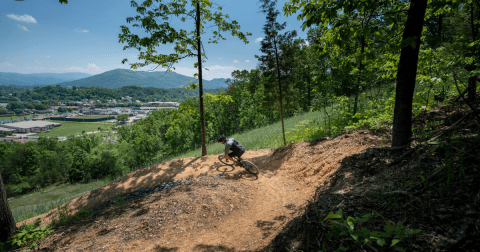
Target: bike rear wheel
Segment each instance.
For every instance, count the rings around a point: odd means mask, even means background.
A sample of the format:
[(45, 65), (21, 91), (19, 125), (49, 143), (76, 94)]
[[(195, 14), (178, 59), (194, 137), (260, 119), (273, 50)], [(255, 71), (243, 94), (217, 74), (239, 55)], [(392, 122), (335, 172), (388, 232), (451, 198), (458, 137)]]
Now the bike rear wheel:
[(218, 158), (220, 162), (226, 165), (233, 166), (234, 164), (234, 162), (233, 162), (228, 159), (224, 159), (223, 157), (224, 157), (223, 155), (219, 155)]
[(246, 160), (242, 160), (241, 162), (244, 169), (250, 173), (255, 175), (259, 173), (259, 170), (255, 164), (250, 161)]

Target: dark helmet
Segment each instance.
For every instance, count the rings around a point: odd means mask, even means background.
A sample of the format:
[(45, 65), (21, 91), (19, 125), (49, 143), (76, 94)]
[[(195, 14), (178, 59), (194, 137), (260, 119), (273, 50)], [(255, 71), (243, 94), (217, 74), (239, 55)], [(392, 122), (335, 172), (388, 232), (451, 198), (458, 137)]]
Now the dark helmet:
[(218, 137), (218, 142), (221, 142), (226, 140), (226, 137), (223, 135), (222, 135)]

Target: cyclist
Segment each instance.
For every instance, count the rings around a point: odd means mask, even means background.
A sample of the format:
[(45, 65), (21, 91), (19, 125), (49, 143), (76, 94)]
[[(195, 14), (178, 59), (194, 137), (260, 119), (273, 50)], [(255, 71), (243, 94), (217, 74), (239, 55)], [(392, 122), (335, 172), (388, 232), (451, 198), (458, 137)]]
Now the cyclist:
[(232, 162), (236, 161), (232, 158), (237, 156), (239, 160), (241, 160), (241, 156), (244, 154), (245, 150), (244, 146), (233, 138), (231, 138), (227, 140), (225, 136), (221, 135), (218, 139), (218, 143), (219, 142), (226, 145), (225, 146), (224, 154), (223, 158), (231, 160)]

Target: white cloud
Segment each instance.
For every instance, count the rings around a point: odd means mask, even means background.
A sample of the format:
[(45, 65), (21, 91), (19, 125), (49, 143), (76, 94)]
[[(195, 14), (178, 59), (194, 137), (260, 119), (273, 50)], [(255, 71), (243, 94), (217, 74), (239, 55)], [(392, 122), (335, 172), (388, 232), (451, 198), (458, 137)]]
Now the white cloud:
[(6, 16), (14, 20), (23, 22), (32, 23), (37, 23), (36, 19), (29, 15), (26, 14), (22, 15), (10, 14)]
[(260, 38), (255, 39), (255, 43), (259, 43), (264, 40), (263, 39), (263, 38), (260, 37)]
[(46, 58), (50, 58), (52, 56), (48, 55), (47, 54)]
[(5, 66), (11, 66), (13, 65), (9, 62), (3, 62), (1, 63), (0, 64), (0, 65)]
[(80, 33), (87, 33), (90, 31), (83, 29), (78, 28), (74, 30), (77, 32)]
[(99, 67), (95, 64), (94, 63), (90, 63), (85, 66), (76, 66), (65, 68), (50, 68), (49, 71), (52, 72), (61, 73), (74, 72), (78, 72), (92, 74), (92, 75), (99, 74), (105, 72), (105, 70)]
[(100, 69), (100, 68), (93, 63), (89, 63), (88, 65), (87, 63), (87, 68)]
[(236, 63), (240, 62), (239, 61), (235, 59), (233, 62)]
[(250, 63), (250, 60), (245, 60), (245, 62)]
[(219, 58), (219, 60), (223, 60), (223, 58)]
[(28, 32), (29, 30), (25, 27), (27, 26), (18, 25), (21, 29)]

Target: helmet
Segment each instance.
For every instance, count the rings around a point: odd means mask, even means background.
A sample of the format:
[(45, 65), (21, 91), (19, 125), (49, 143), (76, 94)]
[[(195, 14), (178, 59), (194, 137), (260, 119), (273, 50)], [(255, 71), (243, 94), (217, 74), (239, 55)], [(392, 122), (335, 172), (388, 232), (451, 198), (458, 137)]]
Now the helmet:
[(218, 137), (218, 142), (221, 142), (226, 140), (226, 137), (223, 135), (222, 135)]

